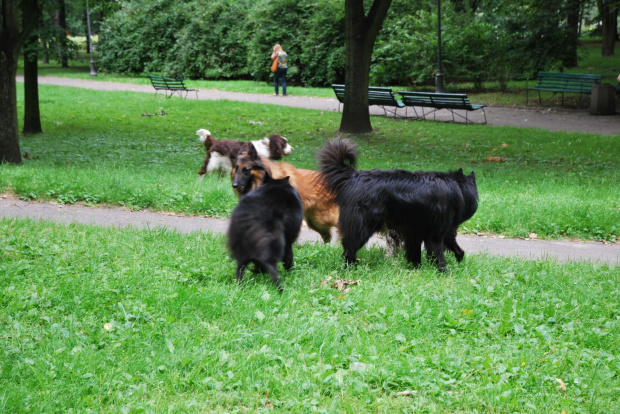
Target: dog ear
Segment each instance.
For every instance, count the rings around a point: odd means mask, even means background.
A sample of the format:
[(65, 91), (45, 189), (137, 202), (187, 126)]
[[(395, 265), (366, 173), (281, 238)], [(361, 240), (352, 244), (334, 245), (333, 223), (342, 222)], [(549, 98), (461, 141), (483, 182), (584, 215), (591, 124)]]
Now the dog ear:
[(461, 168), (459, 168), (457, 172), (458, 174), (463, 175), (464, 175), (463, 173), (463, 169)]
[(248, 151), (248, 154), (253, 161), (258, 160), (258, 154), (256, 150), (256, 149), (252, 143), (250, 143)]
[(290, 176), (287, 176), (281, 179), (283, 182), (289, 182)]
[(272, 177), (266, 170), (263, 179), (263, 184), (268, 183), (270, 181), (272, 181)]

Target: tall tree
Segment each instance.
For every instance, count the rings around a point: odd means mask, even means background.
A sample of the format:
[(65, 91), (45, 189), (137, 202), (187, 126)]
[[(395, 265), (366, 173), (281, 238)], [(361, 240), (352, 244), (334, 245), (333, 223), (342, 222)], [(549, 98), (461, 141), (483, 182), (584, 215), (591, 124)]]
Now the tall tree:
[(2, 0), (1, 4), (0, 25), (0, 148), (0, 163), (8, 162), (18, 164), (22, 162), (19, 144), (19, 139), (17, 113), (16, 84), (16, 75), (18, 59), (22, 48), (27, 38), (36, 27), (38, 19), (38, 0), (21, 0), (22, 12), (25, 23), (20, 26), (19, 15), (19, 0)]
[(23, 133), (26, 134), (40, 133), (42, 130), (40, 115), (38, 83), (38, 35), (32, 34), (28, 40), (24, 48), (24, 114)]
[(584, 0), (567, 0), (566, 7), (567, 23), (569, 34), (573, 39), (569, 43), (566, 57), (563, 62), (565, 67), (576, 67), (578, 63), (578, 45), (581, 11), (584, 6)]
[(602, 56), (614, 56), (614, 50), (617, 33), (618, 13), (620, 5), (620, 0), (597, 0), (599, 15), (602, 22)]
[(66, 5), (65, 0), (58, 0), (57, 20), (57, 24), (60, 28), (59, 39), (61, 61), (61, 65), (64, 69), (68, 67), (68, 53), (67, 30), (68, 32), (67, 24), (67, 20)]
[(364, 133), (372, 131), (368, 103), (369, 72), (373, 48), (377, 36), (393, 0), (374, 0), (367, 14), (365, 13), (363, 0), (345, 0), (345, 53), (346, 57), (345, 70), (345, 93), (343, 111), (340, 128), (340, 132), (355, 133)]

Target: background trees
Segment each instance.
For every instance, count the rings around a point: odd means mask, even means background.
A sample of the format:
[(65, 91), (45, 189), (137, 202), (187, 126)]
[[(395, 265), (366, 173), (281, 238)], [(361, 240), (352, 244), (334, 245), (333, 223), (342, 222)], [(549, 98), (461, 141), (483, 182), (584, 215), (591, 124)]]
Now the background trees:
[[(269, 76), (267, 57), (274, 43), (281, 43), (292, 59), (289, 81), (306, 85), (320, 86), (344, 82), (345, 52), (345, 8), (340, 0), (224, 0), (176, 2), (171, 0), (133, 0), (121, 3), (122, 9), (104, 21), (99, 48), (100, 68), (115, 72), (138, 73), (155, 71), (195, 78), (240, 78), (266, 80)], [(575, 65), (578, 42), (577, 31), (580, 18), (575, 15), (588, 4), (588, 0), (525, 0), (518, 2), (503, 0), (454, 0), (442, 2), (444, 72), (447, 81), (472, 80), (480, 87), (484, 81), (496, 80), (505, 85), (508, 80), (528, 76), (542, 69), (555, 70)], [(436, 56), (436, 2), (425, 0), (393, 0), (382, 29), (378, 34), (371, 60), (370, 84), (408, 85), (434, 82)], [(372, 2), (365, 1), (367, 12)], [(614, 3), (619, 0), (597, 0)]]

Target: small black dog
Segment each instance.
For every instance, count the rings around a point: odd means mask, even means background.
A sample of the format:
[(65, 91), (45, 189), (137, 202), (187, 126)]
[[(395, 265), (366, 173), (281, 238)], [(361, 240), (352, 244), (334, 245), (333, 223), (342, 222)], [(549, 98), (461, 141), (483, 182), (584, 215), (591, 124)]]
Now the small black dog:
[(348, 139), (329, 141), (318, 155), (320, 166), (330, 189), (335, 193), (340, 209), (339, 228), (347, 264), (356, 263), (356, 253), (374, 233), (386, 227), (404, 241), (407, 260), (417, 266), (421, 264), (421, 245), (424, 241), (428, 257), (434, 261), (440, 271), (446, 271), (444, 246), (452, 251), (460, 263), (465, 254), (455, 240), (459, 225), (473, 216), (477, 209), (478, 195), (474, 172), (465, 177), (461, 168), (456, 172), (411, 172), (403, 170), (380, 170), (356, 171), (356, 152), (354, 144)]
[(237, 260), (236, 278), (241, 283), (246, 265), (251, 262), (255, 264), (257, 269), (262, 272), (268, 272), (280, 291), (282, 291), (282, 286), (278, 277), (277, 263), (283, 261), (285, 269), (289, 270), (293, 265), (293, 254), (292, 245), (299, 235), (301, 226), (303, 210), (301, 198), (297, 192), (289, 183), (289, 177), (276, 180), (266, 173), (261, 186), (242, 196), (239, 203), (233, 211), (228, 234), (228, 245), (233, 257)]

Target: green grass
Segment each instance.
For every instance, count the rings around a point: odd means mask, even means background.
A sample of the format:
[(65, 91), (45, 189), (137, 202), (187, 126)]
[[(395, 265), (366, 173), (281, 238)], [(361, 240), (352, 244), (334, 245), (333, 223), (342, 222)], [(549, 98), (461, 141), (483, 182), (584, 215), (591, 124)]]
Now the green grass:
[[(296, 268), (283, 274), (285, 291), (280, 295), (268, 277), (247, 275), (243, 288), (234, 282), (234, 262), (228, 258), (223, 237), (197, 233), (188, 235), (159, 230), (144, 231), (111, 229), (20, 220), (0, 220), (0, 405), (0, 412), (258, 412), (273, 408), (283, 412), (391, 413), (395, 412), (584, 413), (620, 411), (620, 298), (618, 269), (604, 265), (524, 261), (470, 254), (460, 265), (448, 254), (449, 274), (437, 274), (429, 263), (413, 271), (402, 258), (385, 258), (383, 249), (360, 250), (360, 264), (349, 272), (342, 269), (341, 248), (319, 245), (294, 246)], [(320, 282), (328, 277), (362, 281), (345, 293)], [(412, 396), (396, 396), (407, 390)]]
[[(40, 89), (44, 134), (22, 137), (20, 144), (26, 160), (22, 166), (0, 165), (0, 192), (10, 191), (27, 200), (56, 200), (63, 203), (114, 204), (131, 208), (225, 217), (237, 203), (228, 178), (209, 177), (200, 181), (196, 174), (204, 157), (204, 150), (194, 133), (198, 128), (209, 128), (216, 138), (255, 139), (277, 132), (289, 137), (296, 149), (286, 160), (301, 168), (316, 168), (315, 154), (325, 141), (337, 135), (341, 114), (241, 102), (168, 99), (143, 93), (94, 91), (43, 85)], [(499, 233), (512, 237), (524, 237), (533, 232), (541, 238), (572, 238), (615, 241), (618, 237), (620, 218), (618, 184), (620, 180), (618, 137), (506, 127), (495, 127), (373, 117), (374, 134), (357, 138), (361, 169), (400, 168), (410, 170), (448, 170), (462, 167), (466, 171), (475, 170), (480, 194), (480, 210), (460, 230), (470, 233)], [(489, 156), (505, 158), (501, 163), (486, 161)], [(166, 116), (141, 116), (158, 113), (166, 111)], [(20, 99), (19, 110), (24, 110)], [(23, 96), (20, 84), (19, 97)]]

